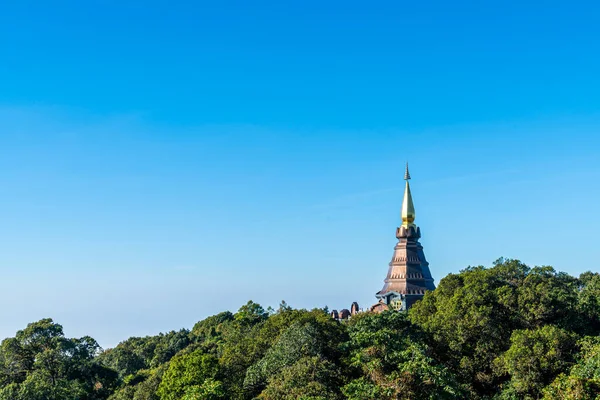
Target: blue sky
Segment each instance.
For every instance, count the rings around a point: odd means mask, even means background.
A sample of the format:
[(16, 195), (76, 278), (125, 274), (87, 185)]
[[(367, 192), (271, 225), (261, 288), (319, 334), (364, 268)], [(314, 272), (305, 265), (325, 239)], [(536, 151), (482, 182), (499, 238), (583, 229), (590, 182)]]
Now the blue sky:
[(250, 299), (275, 308), (282, 298), (295, 307), (370, 305), (383, 282), (395, 240), (402, 195), (404, 162), (410, 161), (413, 194), (425, 249), (435, 280), (470, 265), (487, 265), (500, 256), (518, 258), (532, 265), (550, 265), (572, 274), (598, 269), (600, 173), (600, 6), (595, 2), (452, 2), (418, 4), (347, 2), (224, 2), (23, 1), (0, 5), (0, 303), (0, 337), (6, 337), (38, 318), (53, 317), (72, 336), (90, 335), (109, 347), (128, 337), (193, 326), (194, 322), (224, 309), (234, 310)]

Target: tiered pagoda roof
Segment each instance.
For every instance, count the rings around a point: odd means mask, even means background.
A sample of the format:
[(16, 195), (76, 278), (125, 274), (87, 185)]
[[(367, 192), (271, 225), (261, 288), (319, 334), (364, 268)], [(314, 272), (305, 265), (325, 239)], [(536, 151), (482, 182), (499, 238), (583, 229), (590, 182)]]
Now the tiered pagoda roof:
[(404, 178), (406, 182), (401, 214), (402, 224), (396, 231), (396, 238), (398, 239), (383, 287), (376, 295), (380, 302), (372, 307), (373, 310), (382, 309), (384, 304), (400, 310), (407, 310), (416, 301), (423, 297), (426, 291), (435, 289), (434, 281), (429, 270), (429, 264), (426, 260), (422, 245), (418, 242), (421, 235), (420, 228), (414, 224), (416, 214), (411, 193), (409, 181), (411, 179), (407, 164)]

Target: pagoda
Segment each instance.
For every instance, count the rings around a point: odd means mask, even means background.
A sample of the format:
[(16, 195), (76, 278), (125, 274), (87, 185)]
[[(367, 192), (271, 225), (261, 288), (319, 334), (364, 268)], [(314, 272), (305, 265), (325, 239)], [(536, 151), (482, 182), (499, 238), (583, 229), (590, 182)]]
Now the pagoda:
[(389, 308), (400, 310), (408, 310), (415, 302), (423, 297), (426, 291), (435, 289), (434, 281), (429, 270), (429, 264), (426, 260), (422, 246), (419, 241), (421, 234), (420, 228), (414, 224), (415, 218), (415, 210), (409, 183), (410, 177), (407, 163), (404, 179), (406, 181), (401, 213), (402, 223), (396, 230), (396, 238), (398, 239), (383, 287), (376, 295), (380, 302), (370, 307), (371, 311), (379, 312)]

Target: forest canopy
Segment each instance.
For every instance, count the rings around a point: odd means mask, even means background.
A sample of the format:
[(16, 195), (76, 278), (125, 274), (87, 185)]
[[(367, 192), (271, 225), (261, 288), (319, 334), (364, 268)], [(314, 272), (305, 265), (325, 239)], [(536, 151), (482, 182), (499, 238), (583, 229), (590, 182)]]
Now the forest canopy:
[(331, 318), (326, 309), (295, 309), (282, 302), (278, 310), (266, 310), (251, 300), (234, 313), (226, 311), (198, 322), (192, 328), (146, 337), (132, 337), (104, 351), (92, 337), (66, 338), (60, 324), (48, 319), (33, 322), (0, 345), (0, 400), (221, 400), (276, 400), (465, 399), (600, 399), (600, 274), (590, 272), (574, 277), (546, 266), (530, 268), (517, 260), (500, 259), (491, 267), (470, 267), (442, 279), (435, 291), (429, 292), (407, 312), (360, 313), (345, 321), (339, 322)]

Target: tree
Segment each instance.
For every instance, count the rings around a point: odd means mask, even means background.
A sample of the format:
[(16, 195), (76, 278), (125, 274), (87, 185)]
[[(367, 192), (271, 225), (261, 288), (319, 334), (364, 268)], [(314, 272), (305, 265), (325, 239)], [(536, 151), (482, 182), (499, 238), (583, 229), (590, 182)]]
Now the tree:
[(340, 374), (336, 366), (329, 361), (318, 356), (302, 357), (290, 366), (286, 366), (277, 372), (269, 378), (269, 384), (258, 398), (266, 400), (294, 400), (298, 399), (313, 400), (328, 400), (341, 399), (341, 394), (339, 390), (341, 379)]
[(559, 273), (547, 266), (530, 268), (516, 260), (498, 259), (492, 268), (470, 267), (458, 274), (451, 274), (441, 280), (437, 290), (428, 293), (410, 311), (410, 319), (433, 337), (435, 358), (446, 364), (459, 375), (460, 380), (469, 384), (476, 396), (493, 396), (503, 388), (505, 396), (519, 384), (514, 381), (507, 386), (507, 380), (511, 379), (505, 370), (494, 368), (494, 361), (513, 345), (511, 334), (518, 330), (534, 330), (551, 325), (561, 328), (566, 332), (584, 333), (588, 321), (577, 308), (580, 281), (564, 273)]
[(350, 339), (346, 346), (349, 353), (349, 358), (351, 365), (358, 368), (368, 375), (372, 374), (376, 375), (385, 374), (395, 370), (401, 359), (400, 353), (413, 341), (418, 341), (421, 337), (420, 329), (412, 324), (408, 319), (406, 314), (393, 311), (386, 311), (380, 314), (370, 313), (360, 314), (351, 319), (348, 325), (348, 331)]
[(133, 374), (126, 377), (123, 381), (123, 385), (116, 391), (111, 396), (108, 400), (160, 400), (157, 391), (162, 379), (163, 374), (167, 369), (170, 364), (166, 363), (159, 367), (151, 370), (141, 370)]
[(522, 398), (538, 398), (541, 392), (559, 373), (567, 371), (573, 363), (573, 356), (576, 349), (576, 335), (552, 325), (546, 325), (540, 328), (514, 331), (511, 337), (511, 347), (495, 362), (499, 368), (510, 376), (509, 390), (513, 391)]
[(348, 343), (351, 365), (360, 371), (353, 380), (343, 387), (342, 392), (351, 400), (387, 399), (452, 399), (462, 397), (465, 393), (453, 373), (432, 358), (430, 349), (424, 342), (425, 338), (418, 328), (410, 323), (405, 313), (387, 311), (380, 314), (363, 314), (351, 320), (349, 326), (350, 342)]
[(566, 329), (578, 328), (579, 322), (577, 318), (578, 314), (576, 309), (578, 280), (564, 273), (558, 273), (550, 266), (532, 268), (518, 288), (517, 296), (519, 308), (518, 314), (524, 328), (535, 328), (547, 324), (554, 324)]
[(519, 326), (517, 310), (517, 288), (528, 268), (517, 261), (508, 260), (497, 264), (494, 268), (488, 269), (481, 267), (468, 268), (457, 275), (451, 274), (442, 279), (435, 291), (427, 293), (421, 301), (416, 303), (410, 311), (410, 320), (430, 335), (433, 340), (433, 350), (437, 359), (449, 365), (452, 370), (459, 374), (461, 380), (469, 384), (473, 390), (481, 395), (493, 395), (504, 378), (496, 373), (492, 367), (494, 359), (508, 349), (511, 331)]
[(319, 334), (317, 329), (311, 323), (304, 324), (296, 323), (290, 327), (268, 351), (264, 357), (258, 362), (250, 367), (247, 371), (244, 383), (244, 388), (248, 390), (255, 391), (265, 386), (268, 378), (276, 374), (286, 367), (290, 367), (303, 357), (321, 355), (323, 343), (319, 342)]
[(269, 314), (265, 311), (263, 307), (258, 304), (251, 301), (248, 301), (246, 305), (242, 306), (234, 316), (235, 321), (245, 326), (252, 326), (257, 324), (267, 319)]
[(588, 335), (596, 335), (600, 334), (600, 275), (596, 273), (595, 274), (589, 272), (581, 275), (579, 280), (580, 284), (577, 302), (577, 311), (584, 317), (584, 326)]
[(577, 356), (577, 362), (572, 368), (568, 374), (562, 373), (548, 386), (544, 390), (544, 400), (552, 400), (556, 399), (563, 400), (581, 400), (594, 399), (600, 397), (600, 340), (596, 337), (585, 337), (578, 343), (582, 350)]
[(185, 393), (181, 400), (217, 400), (225, 398), (225, 394), (222, 383), (211, 378), (207, 378), (201, 385), (196, 385), (190, 386), (186, 388)]
[(185, 395), (188, 388), (196, 386), (202, 387), (208, 379), (215, 380), (219, 373), (218, 360), (213, 354), (207, 354), (201, 349), (197, 349), (191, 352), (180, 354), (175, 357), (170, 361), (168, 369), (163, 376), (157, 392), (161, 400), (178, 400)]
[(45, 319), (29, 324), (25, 329), (18, 332), (15, 337), (4, 340), (0, 348), (0, 376), (5, 386), (0, 392), (0, 399), (20, 400), (73, 399), (106, 399), (116, 385), (116, 374), (98, 363), (96, 357), (101, 350), (96, 341), (90, 337), (76, 338), (65, 338), (62, 327), (49, 319)]
[(224, 312), (199, 321), (191, 331), (183, 329), (153, 336), (128, 338), (112, 349), (103, 351), (92, 337), (66, 338), (61, 327), (49, 318), (33, 323), (0, 344), (0, 400), (248, 400), (253, 399), (348, 400), (419, 400), (464, 398), (493, 400), (550, 399), (593, 399), (600, 395), (600, 274), (587, 272), (577, 279), (548, 267), (530, 268), (516, 260), (498, 259), (491, 268), (471, 267), (442, 279), (435, 291), (429, 292), (408, 312), (359, 313), (347, 321), (334, 321), (324, 309), (293, 309), (283, 301), (275, 312), (250, 301), (235, 313)]
[(221, 336), (224, 325), (234, 320), (234, 316), (231, 312), (227, 311), (211, 316), (195, 324), (191, 332), (191, 336), (197, 341), (201, 342), (206, 341), (220, 341)]
[(115, 348), (107, 350), (100, 355), (99, 360), (106, 366), (118, 371), (119, 375), (122, 379), (141, 370), (155, 368), (168, 361), (178, 352), (186, 347), (191, 343), (189, 330), (182, 329), (178, 331), (172, 331), (166, 334), (161, 333), (155, 336), (139, 337), (132, 337), (123, 342), (119, 343)]

